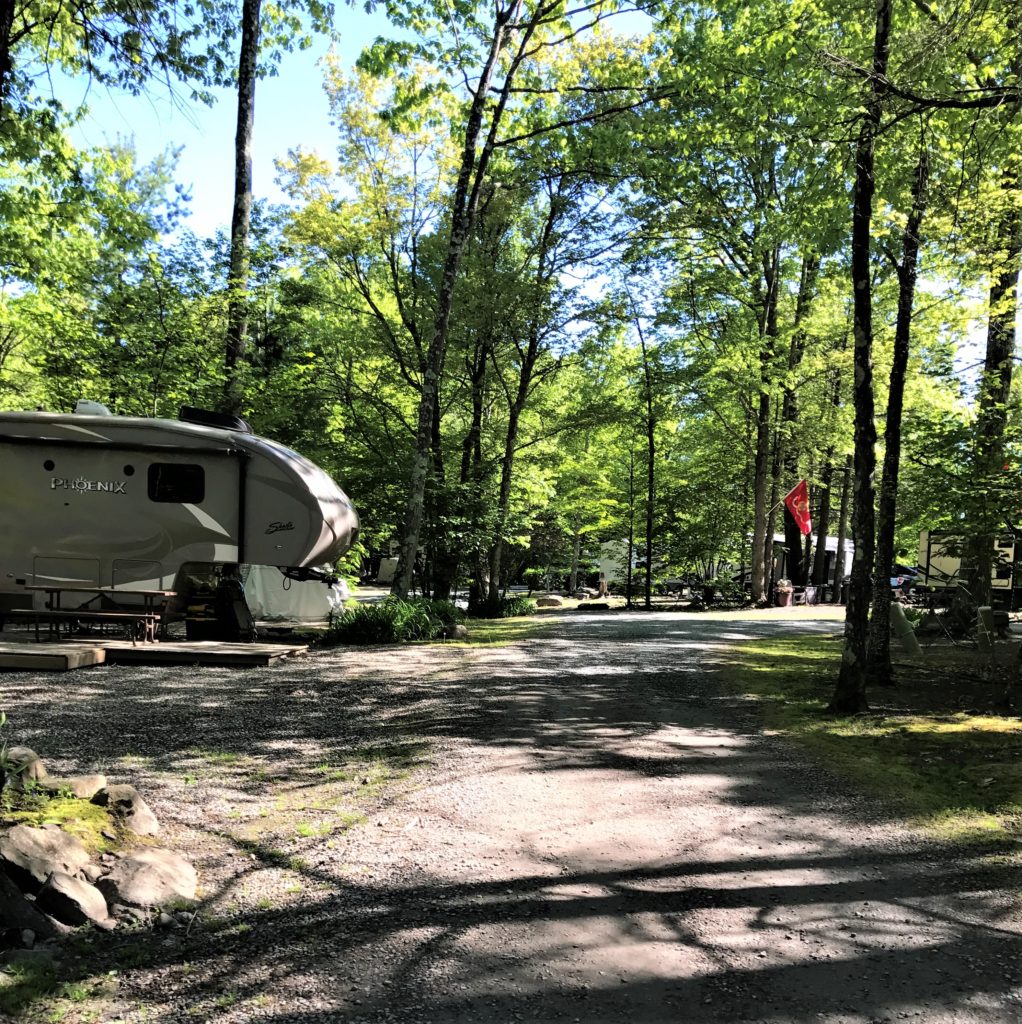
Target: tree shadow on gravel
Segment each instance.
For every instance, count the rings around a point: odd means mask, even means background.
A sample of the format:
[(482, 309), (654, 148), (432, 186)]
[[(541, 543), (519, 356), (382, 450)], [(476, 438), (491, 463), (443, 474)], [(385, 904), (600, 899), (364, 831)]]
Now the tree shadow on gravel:
[[(816, 1023), (846, 1021), (1017, 1021), (1022, 941), (998, 893), (1018, 887), (1017, 871), (974, 852), (955, 856), (922, 842), (875, 850), (867, 832), (884, 814), (848, 799), (830, 779), (759, 735), (755, 707), (722, 691), (712, 677), (723, 645), (776, 634), (777, 623), (672, 617), (576, 616), (525, 642), (481, 649), (448, 646), (340, 651), (261, 670), (103, 668), (56, 678), (22, 674), (0, 677), (0, 693), (17, 735), (65, 771), (101, 770), (136, 783), (173, 827), (233, 848), (237, 863), (207, 894), (207, 905), (236, 909), (201, 912), (192, 930), (96, 936), (64, 971), (69, 981), (120, 969), (124, 1018), (144, 1006), (147, 1021), (412, 1022), (541, 1020)], [(580, 870), (567, 858), (548, 872), (446, 882), (422, 868), (405, 877), (353, 880), (335, 866), (326, 836), (261, 835), (262, 812), (294, 824), (333, 786), (342, 794), (370, 788), (369, 808), (391, 798), (384, 783), (431, 758), (433, 749), (492, 751), (555, 783), (564, 774), (663, 786), (706, 783), (736, 815), (753, 815), (773, 846), (745, 857), (670, 852), (670, 862)], [(302, 897), (282, 907), (243, 901), (236, 895), (264, 869), (288, 870), (302, 887)], [(843, 831), (822, 837), (804, 823), (823, 803)], [(799, 622), (798, 630), (832, 634), (836, 623)]]
[[(126, 980), (118, 997), (125, 1010), (144, 1005), (146, 1021), (206, 1020), (287, 1022), (368, 1021), (432, 1022), (577, 1019), (596, 1022), (727, 1021), (814, 1022), (818, 1020), (973, 1020), (1001, 1024), (1017, 1020), (1022, 937), (992, 914), (984, 924), (973, 916), (989, 901), (988, 893), (1018, 880), (1012, 871), (973, 858), (950, 870), (920, 864), (917, 853), (887, 853), (871, 858), (839, 851), (829, 857), (674, 863), (636, 870), (595, 872), (452, 884), (358, 885), (309, 869), (302, 873), (323, 895), (300, 907), (247, 914), (242, 922), (200, 918), (193, 932), (156, 932), (149, 943), (127, 935), (97, 936), (70, 981), (119, 967)], [(745, 914), (757, 940), (751, 948), (704, 942), (705, 918), (730, 911)], [(735, 872), (824, 869), (856, 876), (813, 884), (734, 885)], [(684, 949), (686, 969), (672, 972), (658, 955), (664, 949)], [(963, 914), (940, 912), (932, 901), (951, 895), (963, 896)], [(867, 887), (859, 869), (880, 866), (885, 876)], [(583, 956), (574, 937), (593, 936)], [(924, 920), (930, 932), (925, 941), (915, 938)], [(628, 969), (602, 968), (619, 961)]]

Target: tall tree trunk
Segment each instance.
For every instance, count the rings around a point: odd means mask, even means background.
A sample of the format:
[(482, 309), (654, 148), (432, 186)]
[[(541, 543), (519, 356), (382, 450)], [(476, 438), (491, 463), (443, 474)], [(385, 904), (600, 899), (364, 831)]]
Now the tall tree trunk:
[[(814, 253), (803, 257), (795, 315), (788, 357), (787, 374), (783, 390), (779, 437), (780, 457), (784, 478), (777, 491), (789, 489), (798, 482), (800, 457), (795, 434), (800, 415), (795, 377), (803, 359), (807, 336), (805, 326), (815, 295), (821, 257)], [(782, 511), (787, 557), (787, 575), (794, 586), (803, 587), (808, 583), (808, 564), (802, 553), (802, 534), (789, 510), (785, 506)]]
[(838, 523), (833, 581), (834, 589), (833, 599), (836, 604), (841, 601), (841, 592), (847, 568), (846, 550), (848, 537), (848, 528), (853, 466), (852, 456), (847, 456), (841, 471), (843, 476)]
[(866, 709), (868, 622), (875, 540), (874, 521), (876, 442), (872, 354), (873, 339), (870, 234), (875, 188), (874, 171), (875, 141), (879, 129), (889, 56), (892, 0), (877, 0), (873, 59), (870, 89), (857, 140), (851, 243), (851, 269), (854, 321), (854, 465), (852, 527), (854, 554), (845, 623), (845, 640), (840, 672), (829, 707), (833, 713), (855, 713)]
[[(406, 513), (398, 565), (391, 591), (397, 596), (405, 597), (410, 589), (423, 518), (424, 498), (430, 451), (430, 435), (434, 409), (437, 404), (455, 288), (462, 257), (473, 223), (481, 189), (496, 142), (496, 132), (510, 92), (514, 70), (509, 70), (492, 114), (489, 131), (480, 151), (484, 114), (492, 102), (490, 94), (492, 81), (511, 28), (517, 28), (524, 0), (515, 0), (496, 13), (488, 55), (472, 96), (451, 212), (451, 222), (436, 306), (433, 328), (422, 379), (415, 451), (410, 475)], [(534, 22), (523, 31), (523, 46), (536, 28)], [(521, 51), (514, 66), (520, 63)]]
[(536, 272), (533, 283), (535, 294), (532, 304), (527, 347), (520, 354), (519, 379), (514, 398), (510, 404), (499, 490), (496, 525), (490, 555), (490, 598), (496, 602), (501, 579), (504, 537), (509, 511), (515, 457), (520, 420), (531, 388), (535, 367), (540, 354), (541, 318), (545, 306), (544, 297), (551, 275), (548, 257), (561, 207), (558, 195), (552, 195), (538, 248)]
[(635, 483), (634, 478), (635, 460), (634, 449), (630, 444), (629, 457), (629, 521), (628, 544), (628, 558), (626, 574), (626, 605), (630, 610), (633, 606), (633, 571), (635, 524)]
[[(826, 583), (826, 547), (829, 529), (831, 489), (834, 469), (833, 464), (833, 450), (828, 453), (821, 475), (819, 492), (820, 498), (816, 523), (817, 528), (816, 545), (811, 577), (813, 585), (822, 588)], [(817, 599), (822, 600), (823, 596), (819, 594)]]
[(771, 392), (776, 352), (778, 268), (775, 251), (763, 255), (763, 278), (762, 311), (760, 327), (760, 389), (756, 411), (756, 442), (754, 466), (754, 520), (752, 554), (752, 601), (757, 604), (769, 599), (768, 586), (769, 566), (772, 548), (772, 509), (769, 503), (771, 478), (770, 448), (771, 426)]
[(244, 400), (238, 367), (247, 350), (248, 314), (249, 245), (252, 201), (252, 147), (260, 29), (261, 0), (243, 0), (242, 27), (238, 77), (238, 103), (235, 148), (235, 178), (228, 280), (227, 340), (225, 358), (224, 410), (237, 415), (241, 412)]
[(576, 522), (573, 533), (572, 561), (569, 574), (568, 585), (568, 597), (573, 596), (578, 587), (578, 572), (581, 554), (581, 524)]
[(899, 296), (885, 429), (885, 449), (877, 518), (877, 545), (872, 617), (870, 623), (868, 676), (871, 683), (891, 686), (893, 679), (890, 650), (890, 608), (892, 599), (890, 581), (894, 567), (896, 510), (899, 466), (901, 455), (901, 426), (905, 385), (910, 347), (912, 317), (917, 276), (921, 226), (926, 209), (929, 168), (928, 153), (924, 145), (919, 155), (912, 190), (912, 207), (903, 233), (901, 262), (898, 266)]
[(636, 317), (636, 326), (641, 348), (643, 372), (643, 393), (645, 409), (645, 421), (647, 473), (645, 529), (646, 557), (646, 567), (644, 591), (644, 609), (651, 610), (655, 490), (655, 462), (656, 452), (655, 435), (656, 419), (654, 415), (652, 374), (648, 349), (641, 323)]
[(5, 113), (9, 104), (13, 73), (13, 62), (11, 56), (12, 37), (16, 5), (16, 0), (0, 0), (0, 114)]
[(999, 242), (1003, 258), (991, 272), (986, 353), (979, 389), (973, 460), (972, 486), (975, 496), (969, 511), (967, 533), (963, 554), (963, 574), (965, 585), (977, 605), (990, 605), (995, 538), (1009, 512), (1004, 505), (1008, 496), (1003, 493), (1004, 438), (1016, 345), (1017, 289), (1022, 260), (1022, 216), (1020, 210), (1018, 171), (1005, 172), (1002, 186), (1008, 205), (999, 225)]

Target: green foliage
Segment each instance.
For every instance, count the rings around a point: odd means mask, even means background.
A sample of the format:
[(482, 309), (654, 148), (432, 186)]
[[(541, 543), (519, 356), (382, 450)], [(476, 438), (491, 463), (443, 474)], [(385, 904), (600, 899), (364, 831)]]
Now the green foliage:
[(484, 619), (499, 619), (533, 615), (536, 611), (537, 607), (535, 602), (521, 595), (513, 595), (506, 597), (499, 597), (495, 600), (490, 599), (471, 605), (469, 609), (469, 616)]
[(404, 600), (391, 597), (378, 604), (360, 604), (348, 609), (335, 619), (329, 630), (327, 642), (345, 644), (386, 644), (435, 640), (461, 619), (461, 613), (451, 601), (434, 601), (424, 598)]

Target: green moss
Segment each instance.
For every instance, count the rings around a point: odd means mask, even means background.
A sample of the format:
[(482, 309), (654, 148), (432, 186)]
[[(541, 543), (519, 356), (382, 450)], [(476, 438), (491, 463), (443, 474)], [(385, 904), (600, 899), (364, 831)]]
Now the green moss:
[(1016, 718), (958, 713), (879, 712), (835, 719), (824, 712), (838, 671), (841, 649), (839, 637), (783, 639), (740, 643), (728, 649), (727, 677), (732, 686), (761, 704), (766, 727), (788, 736), (864, 792), (876, 795), (917, 825), (946, 840), (986, 842), (1022, 837), (1022, 721)]
[(102, 833), (118, 834), (118, 825), (107, 809), (74, 797), (57, 795), (50, 797), (43, 793), (29, 789), (22, 793), (7, 788), (0, 804), (0, 823), (11, 825), (21, 824), (37, 828), (49, 824), (59, 825), (62, 830), (78, 838), (92, 854), (104, 852), (114, 845)]

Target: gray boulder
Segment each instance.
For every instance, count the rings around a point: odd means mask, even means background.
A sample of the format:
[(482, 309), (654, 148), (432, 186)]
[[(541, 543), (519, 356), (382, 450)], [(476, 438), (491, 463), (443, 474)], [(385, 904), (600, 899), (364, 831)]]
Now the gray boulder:
[(160, 849), (143, 849), (131, 853), (118, 862), (108, 874), (97, 882), (99, 888), (110, 904), (119, 903), (142, 907), (162, 907), (196, 902), (197, 875), (193, 866), (177, 853)]
[(159, 829), (159, 823), (151, 809), (134, 787), (130, 785), (107, 785), (98, 791), (91, 799), (93, 803), (106, 807), (113, 813), (120, 817), (125, 827), (137, 835), (154, 835)]
[(59, 921), (74, 926), (92, 923), (102, 928), (113, 928), (105, 899), (97, 888), (89, 883), (60, 872), (54, 872), (37, 895), (36, 904)]
[(107, 785), (107, 779), (101, 773), (81, 776), (65, 777), (57, 777), (47, 776), (36, 781), (39, 788), (52, 793), (57, 793), (69, 790), (74, 797), (84, 800), (90, 800)]
[(31, 780), (42, 779), (47, 776), (47, 771), (37, 752), (26, 746), (9, 747), (6, 753), (6, 766), (8, 774), (13, 777), (15, 786), (20, 786), (23, 780)]
[(33, 945), (37, 937), (48, 938), (56, 935), (56, 930), (50, 920), (36, 908), (32, 902), (26, 899), (16, 884), (4, 873), (0, 871), (0, 931), (7, 929), (21, 931), (23, 943), (25, 933), (31, 934)]
[(77, 838), (60, 830), (39, 829), (19, 824), (0, 836), (0, 865), (19, 882), (23, 878), (29, 887), (37, 888), (45, 883), (48, 877), (56, 871), (76, 876), (90, 860), (88, 852)]
[(551, 595), (540, 597), (536, 600), (537, 607), (559, 607), (563, 606), (563, 600), (559, 597)]

